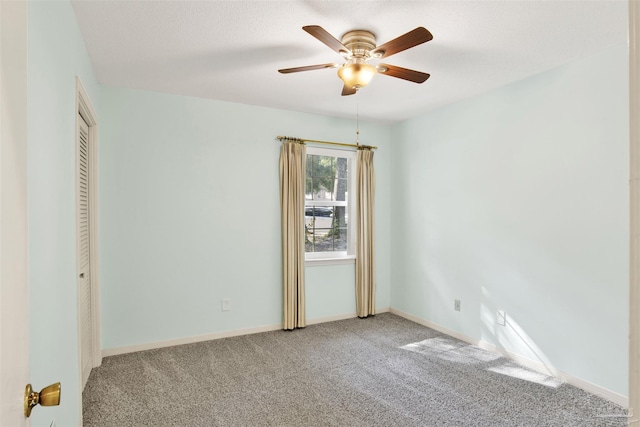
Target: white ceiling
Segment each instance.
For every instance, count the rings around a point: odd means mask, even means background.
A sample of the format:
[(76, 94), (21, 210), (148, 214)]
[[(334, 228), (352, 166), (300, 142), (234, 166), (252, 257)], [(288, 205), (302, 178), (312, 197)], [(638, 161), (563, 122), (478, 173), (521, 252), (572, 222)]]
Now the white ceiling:
[[(361, 118), (389, 123), (412, 117), (430, 110), (492, 89), (598, 51), (611, 45), (625, 43), (627, 36), (627, 1), (596, 1), (321, 1), (89, 1), (72, 2), (98, 81), (104, 84), (335, 116), (353, 118), (358, 108)], [(434, 35), (434, 40), (383, 60), (387, 63), (430, 73), (431, 78), (421, 85), (382, 75), (376, 76), (370, 85), (353, 96), (341, 97), (342, 84), (333, 68), (286, 75), (278, 73), (277, 69), (342, 61), (339, 55), (301, 29), (305, 25), (320, 25), (338, 39), (350, 29), (365, 29), (375, 32), (379, 45), (422, 25)]]

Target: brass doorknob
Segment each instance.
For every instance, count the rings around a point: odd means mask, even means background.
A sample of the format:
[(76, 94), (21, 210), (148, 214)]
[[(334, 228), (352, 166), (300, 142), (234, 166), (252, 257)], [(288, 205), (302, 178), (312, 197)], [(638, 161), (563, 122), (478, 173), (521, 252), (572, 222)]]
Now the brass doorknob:
[(61, 383), (57, 382), (42, 389), (39, 393), (33, 391), (31, 384), (28, 384), (25, 389), (24, 406), (24, 413), (25, 417), (29, 417), (31, 413), (32, 408), (39, 404), (42, 406), (58, 406), (60, 403), (61, 387)]

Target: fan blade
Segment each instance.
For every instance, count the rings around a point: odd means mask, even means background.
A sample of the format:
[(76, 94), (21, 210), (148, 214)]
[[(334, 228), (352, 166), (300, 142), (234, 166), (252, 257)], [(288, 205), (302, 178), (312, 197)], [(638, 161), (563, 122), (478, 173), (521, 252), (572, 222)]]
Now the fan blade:
[(384, 58), (429, 41), (433, 39), (432, 35), (428, 30), (423, 27), (419, 27), (401, 36), (375, 48), (371, 53), (374, 57)]
[(303, 26), (302, 29), (320, 41), (333, 50), (340, 54), (344, 53), (351, 54), (351, 51), (344, 46), (340, 41), (335, 38), (323, 28), (317, 25)]
[(379, 64), (377, 68), (379, 73), (413, 82), (418, 83), (422, 83), (427, 80), (430, 76), (429, 74), (418, 71), (413, 70), (391, 65), (385, 64)]
[(343, 96), (352, 95), (356, 93), (358, 91), (354, 88), (349, 87), (345, 85), (343, 87), (342, 93), (341, 95)]
[(307, 66), (283, 69), (277, 70), (281, 73), (285, 74), (298, 72), (316, 70), (320, 69), (333, 68), (337, 67), (340, 64), (330, 63), (326, 63), (328, 64), (323, 64)]

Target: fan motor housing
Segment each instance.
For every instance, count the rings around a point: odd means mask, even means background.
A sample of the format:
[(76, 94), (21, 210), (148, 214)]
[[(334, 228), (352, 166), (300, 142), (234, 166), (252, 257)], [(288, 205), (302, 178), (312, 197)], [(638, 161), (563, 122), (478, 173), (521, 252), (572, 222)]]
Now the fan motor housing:
[(354, 57), (370, 57), (370, 51), (376, 48), (376, 37), (372, 32), (365, 30), (353, 30), (344, 34), (341, 39), (341, 43), (351, 51)]

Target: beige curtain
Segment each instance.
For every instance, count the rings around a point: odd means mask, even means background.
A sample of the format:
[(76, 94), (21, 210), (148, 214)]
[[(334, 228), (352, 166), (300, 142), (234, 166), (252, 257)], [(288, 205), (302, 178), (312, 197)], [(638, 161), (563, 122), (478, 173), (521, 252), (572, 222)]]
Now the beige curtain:
[(356, 204), (357, 226), (356, 255), (356, 313), (360, 318), (375, 314), (375, 292), (374, 269), (374, 184), (373, 150), (360, 148), (357, 153), (356, 162)]
[(283, 329), (288, 330), (305, 327), (306, 323), (305, 312), (304, 285), (304, 260), (305, 256), (304, 213), (306, 150), (305, 145), (295, 140), (285, 140), (281, 148), (280, 165), (280, 193), (282, 217), (282, 241), (284, 314), (283, 319)]

